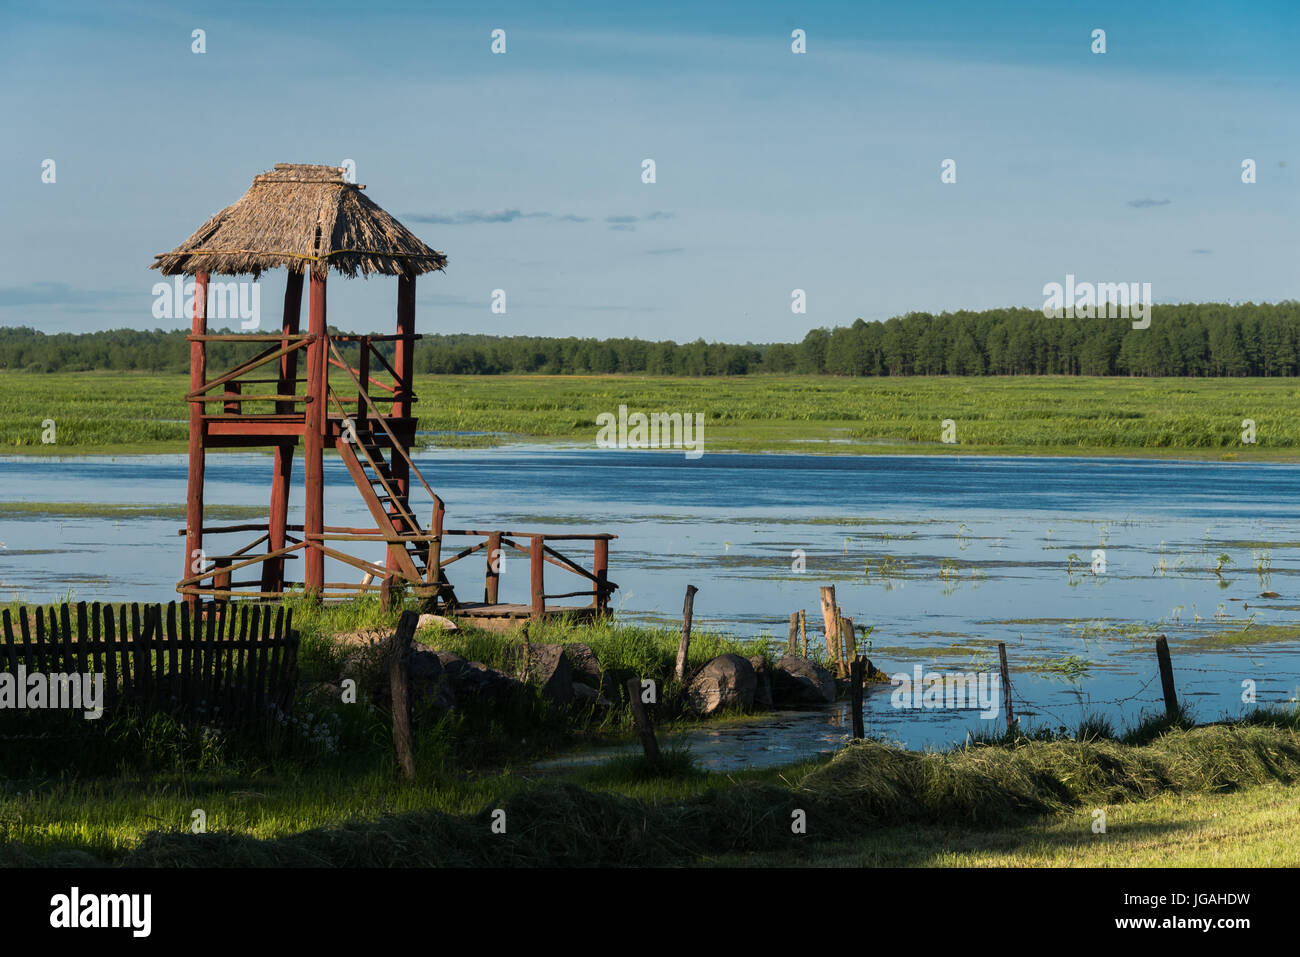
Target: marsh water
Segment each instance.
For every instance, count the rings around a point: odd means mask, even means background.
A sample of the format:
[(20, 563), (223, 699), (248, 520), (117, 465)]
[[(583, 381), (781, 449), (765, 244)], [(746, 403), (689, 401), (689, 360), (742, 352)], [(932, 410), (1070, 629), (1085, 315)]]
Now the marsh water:
[[(613, 603), (622, 620), (676, 625), (686, 584), (696, 584), (695, 626), (785, 644), (789, 613), (807, 609), (810, 643), (821, 643), (818, 585), (834, 583), (845, 614), (873, 631), (858, 643), (887, 674), (997, 672), (997, 642), (1008, 645), (1015, 712), (1025, 726), (1074, 727), (1084, 715), (1106, 715), (1118, 729), (1162, 707), (1153, 636), (1168, 635), (1179, 696), (1202, 722), (1241, 713), (1251, 687), (1259, 704), (1286, 703), (1300, 687), (1300, 598), (1296, 577), (1300, 564), (1300, 466), (1128, 459), (710, 454), (692, 460), (679, 453), (529, 446), (421, 451), (416, 463), (448, 505), (447, 527), (614, 532), (609, 576), (619, 584)], [(57, 515), (0, 510), (0, 600), (171, 600), (183, 561), (179, 517), (125, 517), (65, 510)], [(187, 467), (183, 456), (0, 459), (0, 502), (184, 504)], [(844, 705), (692, 733), (688, 740), (701, 765), (717, 768), (784, 762), (839, 746), (850, 725)], [(914, 747), (951, 745), (1005, 723), (972, 707), (894, 707), (890, 685), (873, 686), (864, 710), (868, 732)], [(248, 453), (208, 456), (208, 503), (264, 508), (271, 458)], [(368, 515), (341, 461), (325, 465), (327, 522), (341, 525), (369, 525)], [(500, 600), (526, 600), (527, 559), (507, 558)], [(472, 597), (481, 586), (482, 560), (476, 555), (450, 568), (451, 580)], [(547, 590), (578, 590), (583, 583), (548, 566)], [(351, 580), (354, 571), (327, 567), (328, 580)], [(586, 565), (590, 545), (570, 549)]]

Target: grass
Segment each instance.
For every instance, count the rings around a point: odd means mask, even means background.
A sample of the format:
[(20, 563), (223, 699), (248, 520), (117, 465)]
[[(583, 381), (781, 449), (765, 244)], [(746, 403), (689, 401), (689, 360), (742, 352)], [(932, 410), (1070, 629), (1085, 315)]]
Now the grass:
[[(1288, 378), (1180, 379), (1052, 377), (932, 377), (865, 379), (801, 376), (678, 378), (634, 376), (417, 376), (417, 391), (425, 405), (424, 430), (490, 434), (438, 435), (436, 445), (484, 446), (511, 441), (571, 441), (594, 447), (596, 415), (627, 405), (630, 410), (703, 412), (706, 450), (854, 453), (1014, 454), (1187, 456), (1260, 461), (1300, 459), (1300, 425), (1290, 413), (1300, 392)], [(188, 379), (183, 375), (5, 372), (0, 379), (0, 449), (25, 455), (185, 451)], [(1258, 445), (1240, 443), (1241, 419), (1249, 417), (1260, 423)], [(939, 442), (939, 422), (950, 417), (958, 423), (958, 444)], [(56, 444), (42, 444), (43, 420), (56, 420)]]
[[(417, 778), (407, 783), (395, 775), (388, 715), (365, 697), (347, 706), (322, 683), (336, 681), (353, 647), (335, 636), (390, 632), (401, 610), (364, 600), (335, 605), (290, 604), (302, 636), (300, 695), (292, 714), (256, 740), (197, 722), (126, 715), (94, 725), (71, 718), (40, 740), (6, 741), (0, 752), (0, 864), (168, 866), (553, 866), (921, 864), (1189, 863), (1215, 859), (1215, 839), (1261, 840), (1260, 861), (1295, 859), (1298, 824), (1283, 822), (1282, 801), (1300, 779), (1300, 710), (1260, 709), (1233, 723), (1194, 727), (1187, 716), (1155, 716), (1119, 733), (1103, 717), (1086, 717), (1079, 727), (989, 737), (952, 750), (913, 752), (878, 741), (853, 742), (835, 755), (776, 768), (724, 773), (702, 771), (688, 751), (669, 749), (658, 767), (638, 755), (621, 755), (598, 765), (533, 770), (532, 762), (583, 737), (626, 740), (626, 720), (550, 705), (534, 694), (442, 715), (418, 707), (414, 715)], [(664, 682), (656, 720), (672, 717), (674, 631), (604, 623), (594, 627), (559, 621), (534, 625), (531, 641), (586, 642), (613, 676), (648, 674)], [(468, 629), (449, 634), (432, 627), (417, 637), (476, 660), (508, 667), (520, 639)], [(753, 654), (756, 646), (702, 631), (693, 643), (692, 666), (724, 651)], [(1108, 835), (1092, 834), (1093, 811), (1107, 811)], [(196, 810), (204, 812), (207, 833), (190, 833)], [(791, 831), (794, 812), (806, 814), (807, 834)], [(506, 834), (492, 832), (497, 811), (505, 814)], [(1212, 816), (1225, 806), (1240, 814), (1230, 822)]]
[[(1295, 813), (1296, 787), (1274, 783), (1238, 792), (1207, 795), (1168, 794), (1140, 803), (1111, 804), (1059, 814), (1032, 823), (1009, 827), (960, 828), (944, 825), (910, 825), (873, 830), (849, 841), (828, 842), (817, 848), (817, 867), (1268, 867), (1293, 866), (1300, 851), (1300, 818)], [(788, 852), (759, 850), (721, 856), (707, 862), (714, 867), (753, 867), (789, 866)], [(1106, 832), (1093, 831), (1098, 811), (1105, 812)]]
[[(378, 773), (345, 779), (321, 771), (242, 782), (109, 780), (87, 787), (59, 781), (39, 795), (6, 785), (0, 804), (0, 860), (10, 864), (66, 863), (141, 866), (317, 866), (682, 865), (984, 864), (988, 865), (1113, 864), (1261, 863), (1295, 861), (1300, 831), (1293, 809), (1300, 766), (1300, 739), (1290, 718), (1277, 721), (1167, 731), (1144, 746), (1102, 739), (981, 744), (944, 752), (910, 752), (872, 741), (852, 744), (829, 761), (722, 775), (704, 773), (678, 755), (659, 773), (632, 757), (558, 778), (503, 774), (402, 784)], [(187, 831), (193, 808), (206, 810), (209, 832), (198, 836)], [(1091, 832), (1097, 809), (1107, 812), (1106, 836)], [(797, 811), (807, 816), (807, 834), (795, 834), (790, 826)], [(491, 832), (496, 810), (505, 813), (506, 833)], [(1228, 851), (1214, 844), (1249, 839)]]
[[(0, 502), (0, 518), (39, 518), (56, 517), (63, 518), (104, 517), (116, 519), (147, 518), (186, 519), (186, 506), (75, 502), (24, 502)], [(265, 517), (265, 509), (261, 507), (205, 504), (204, 511), (206, 517), (224, 520), (251, 519)]]

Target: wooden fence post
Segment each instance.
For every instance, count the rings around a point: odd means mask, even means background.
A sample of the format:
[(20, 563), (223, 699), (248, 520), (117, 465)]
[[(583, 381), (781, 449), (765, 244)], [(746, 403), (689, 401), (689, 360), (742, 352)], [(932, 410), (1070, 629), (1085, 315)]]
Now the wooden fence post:
[(409, 780), (415, 777), (415, 766), (411, 734), (409, 697), (409, 658), (411, 642), (418, 623), (418, 614), (412, 610), (402, 613), (396, 632), (390, 642), (388, 659), (393, 725), (393, 736), (396, 758), (404, 777)]
[(1015, 720), (1012, 707), (1012, 697), (1005, 643), (999, 642), (1000, 671), (1003, 693), (1003, 704), (1006, 720), (1007, 733), (1013, 732)]
[(649, 763), (653, 765), (658, 765), (660, 761), (660, 751), (641, 694), (641, 680), (633, 676), (626, 681), (626, 689), (629, 696), (629, 704), (641, 741), (645, 755)]
[(695, 585), (688, 585), (686, 589), (683, 612), (682, 630), (676, 657), (675, 674), (679, 681), (683, 680), (688, 655), (693, 614), (693, 604), (695, 595), (698, 590)]
[(499, 578), (503, 556), (501, 552), (501, 532), (492, 532), (488, 537), (484, 600), (484, 604), (493, 605), (498, 603), (499, 587)]
[(530, 540), (530, 616), (534, 621), (543, 618), (545, 606), (544, 585), (544, 538), (540, 535), (533, 535)]
[(826, 641), (828, 662), (833, 668), (837, 668), (838, 658), (834, 651), (834, 640), (836, 628), (835, 613), (836, 615), (835, 586), (820, 586), (820, 602), (823, 615)]
[(789, 623), (787, 647), (787, 654), (793, 656), (798, 652), (797, 640), (798, 636), (799, 614), (796, 612), (790, 614)]
[(806, 611), (802, 608), (799, 612), (799, 626), (801, 642), (801, 654), (803, 658), (807, 659), (808, 655), (808, 644), (806, 622)]
[(865, 735), (863, 714), (864, 690), (864, 683), (866, 667), (866, 659), (855, 655), (850, 666), (850, 684), (853, 737), (857, 739), (864, 739)]
[(1179, 716), (1179, 710), (1175, 688), (1170, 655), (1166, 636), (1161, 635), (1157, 637), (1156, 648), (1164, 700), (1168, 719), (1172, 721), (1177, 720)]

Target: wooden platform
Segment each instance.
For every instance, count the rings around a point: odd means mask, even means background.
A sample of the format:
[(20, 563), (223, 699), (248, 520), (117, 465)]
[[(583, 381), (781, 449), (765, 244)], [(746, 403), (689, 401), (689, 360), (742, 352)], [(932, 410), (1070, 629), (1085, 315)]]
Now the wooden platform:
[[(529, 605), (521, 604), (490, 604), (469, 602), (457, 604), (453, 611), (448, 612), (453, 616), (474, 619), (486, 619), (525, 620), (531, 618), (531, 609)], [(568, 606), (548, 605), (542, 616), (548, 618), (562, 617), (568, 615), (584, 621), (597, 617), (597, 610), (590, 605), (576, 606)]]

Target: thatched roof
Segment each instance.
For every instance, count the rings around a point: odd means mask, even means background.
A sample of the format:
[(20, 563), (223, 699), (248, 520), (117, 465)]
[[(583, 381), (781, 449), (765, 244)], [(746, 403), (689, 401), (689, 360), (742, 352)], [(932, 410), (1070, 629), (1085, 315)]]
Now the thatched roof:
[(446, 255), (431, 248), (361, 192), (365, 187), (345, 181), (343, 168), (300, 164), (276, 164), (274, 170), (257, 176), (243, 198), (217, 213), (176, 249), (156, 257), (153, 267), (168, 275), (207, 272), (226, 275), (254, 274), (282, 266), (298, 271), (308, 267), (321, 276), (331, 268), (349, 277), (373, 273), (416, 275), (446, 267)]

